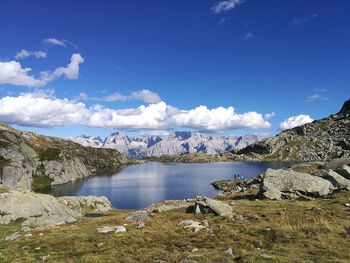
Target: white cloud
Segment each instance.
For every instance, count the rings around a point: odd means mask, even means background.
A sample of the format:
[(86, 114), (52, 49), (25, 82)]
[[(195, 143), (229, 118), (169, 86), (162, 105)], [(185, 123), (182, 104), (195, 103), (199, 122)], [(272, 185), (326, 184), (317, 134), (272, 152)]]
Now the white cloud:
[(239, 5), (240, 4), (244, 2), (243, 0), (224, 0), (226, 1), (221, 1), (216, 3), (215, 5), (211, 7), (211, 10), (216, 14), (218, 14), (229, 11), (229, 10), (233, 9)]
[(60, 67), (56, 69), (53, 73), (53, 75), (55, 78), (63, 75), (69, 79), (77, 79), (79, 75), (79, 64), (83, 63), (84, 62), (84, 58), (78, 53), (77, 54), (73, 54), (71, 58), (71, 62), (66, 66), (68, 67)]
[(46, 71), (40, 72), (40, 76), (37, 78), (29, 74), (32, 69), (30, 68), (23, 68), (19, 62), (15, 61), (4, 62), (0, 62), (0, 84), (6, 84), (23, 86), (32, 87), (40, 87), (44, 86), (49, 82), (59, 77), (64, 76), (70, 79), (74, 79), (78, 78), (79, 74), (79, 64), (83, 63), (84, 61), (83, 57), (79, 54), (73, 54), (71, 58), (71, 62), (65, 67), (60, 67), (53, 71), (55, 72), (50, 72)]
[(317, 14), (313, 14), (313, 15), (306, 17), (298, 17), (292, 20), (292, 24), (297, 25), (299, 25), (304, 24), (309, 22), (313, 19), (317, 18), (318, 16)]
[(55, 38), (46, 38), (48, 39), (44, 39), (43, 42), (44, 44), (51, 45), (56, 45), (66, 47), (66, 44), (64, 40), (59, 40)]
[(236, 113), (233, 107), (224, 108), (220, 107), (212, 109), (209, 109), (205, 106), (200, 106), (193, 109), (186, 111), (182, 111), (173, 117), (175, 120), (177, 125), (184, 127), (192, 128), (200, 130), (213, 131), (220, 131), (236, 129), (243, 128), (268, 128), (272, 125), (266, 120), (262, 114), (255, 112), (249, 112), (241, 114)]
[(80, 123), (85, 117), (88, 112), (83, 102), (75, 103), (66, 99), (51, 98), (37, 93), (26, 93), (16, 97), (4, 97), (0, 99), (0, 118), (1, 122), (26, 126), (47, 127), (61, 126)]
[(84, 100), (96, 101), (105, 102), (127, 101), (132, 100), (139, 100), (143, 101), (147, 103), (156, 103), (161, 102), (161, 99), (159, 95), (147, 89), (144, 89), (132, 92), (130, 96), (123, 95), (117, 92), (111, 94), (106, 96), (100, 97), (91, 97), (87, 95), (87, 94), (83, 92), (79, 94), (78, 99), (80, 98)]
[(244, 35), (244, 39), (248, 40), (249, 39), (253, 38), (254, 36), (252, 32), (248, 32)]
[(56, 126), (79, 125), (115, 129), (146, 130), (166, 130), (180, 127), (184, 127), (213, 132), (244, 128), (246, 129), (263, 128), (267, 128), (271, 126), (267, 119), (272, 116), (271, 114), (265, 115), (255, 112), (250, 112), (239, 114), (234, 111), (233, 107), (225, 108), (221, 107), (209, 109), (205, 106), (200, 106), (190, 110), (181, 110), (174, 107), (163, 102), (154, 103), (146, 106), (142, 105), (136, 108), (122, 109), (117, 109), (107, 108), (100, 105), (95, 105), (91, 107), (87, 107), (84, 103), (74, 100), (63, 99), (55, 98), (52, 90), (43, 90), (30, 93), (23, 93), (16, 97), (12, 96), (4, 97), (0, 99), (0, 122), (30, 126), (51, 127)]
[(161, 101), (161, 100), (158, 94), (146, 89), (141, 89), (143, 90), (133, 92), (131, 96), (134, 99), (143, 101), (149, 103), (157, 103)]
[(307, 101), (308, 102), (326, 101), (330, 99), (329, 98), (325, 96), (324, 95), (319, 93), (315, 93), (315, 94), (308, 96)]
[(71, 41), (64, 39), (60, 40), (55, 38), (48, 38), (43, 40), (43, 43), (47, 45), (52, 45), (52, 46), (56, 45), (58, 46), (67, 47), (67, 45), (69, 45), (77, 49), (78, 49), (78, 46), (71, 42)]
[(289, 118), (285, 120), (279, 125), (280, 129), (284, 130), (286, 129), (290, 129), (304, 124), (312, 122), (314, 120), (308, 115), (301, 114), (297, 116), (295, 116), (289, 117)]
[(17, 85), (33, 87), (37, 87), (42, 86), (42, 84), (40, 80), (36, 79), (32, 76), (28, 75), (28, 74), (31, 70), (31, 68), (22, 68), (20, 63), (15, 61), (10, 61), (8, 62), (0, 62), (0, 84), (6, 84)]
[(33, 51), (28, 51), (24, 49), (16, 53), (15, 58), (16, 59), (24, 59), (28, 57), (33, 56), (37, 58), (46, 58), (47, 54), (46, 52), (42, 51), (41, 50), (32, 52)]

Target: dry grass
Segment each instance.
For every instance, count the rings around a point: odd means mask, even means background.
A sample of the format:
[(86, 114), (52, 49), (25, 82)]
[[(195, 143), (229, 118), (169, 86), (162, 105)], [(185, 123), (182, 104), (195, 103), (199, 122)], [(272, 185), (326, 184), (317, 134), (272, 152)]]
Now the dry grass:
[[(34, 232), (32, 237), (20, 239), (16, 241), (0, 243), (0, 262), (37, 262), (41, 256), (50, 255), (47, 262), (158, 262), (154, 260), (164, 260), (164, 262), (178, 262), (185, 258), (195, 260), (199, 262), (234, 262), (233, 258), (224, 251), (231, 246), (239, 262), (266, 262), (260, 254), (267, 254), (274, 258), (269, 262), (350, 262), (349, 248), (350, 234), (350, 210), (344, 207), (350, 196), (350, 193), (338, 193), (327, 199), (320, 199), (308, 202), (288, 201), (252, 201), (244, 199), (235, 201), (234, 210), (245, 218), (244, 220), (234, 220), (211, 216), (196, 216), (192, 214), (188, 214), (183, 210), (172, 211), (154, 215), (144, 229), (136, 229), (134, 224), (127, 224), (127, 233), (117, 234), (97, 234), (96, 229), (100, 226), (125, 224), (124, 218), (130, 211), (114, 211), (99, 219), (83, 219), (74, 224), (62, 226), (48, 230)], [(211, 230), (195, 233), (176, 225), (183, 219), (208, 220)], [(20, 226), (16, 225), (8, 226), (0, 225), (0, 240), (14, 231)], [(193, 248), (198, 248), (198, 252), (191, 252)]]

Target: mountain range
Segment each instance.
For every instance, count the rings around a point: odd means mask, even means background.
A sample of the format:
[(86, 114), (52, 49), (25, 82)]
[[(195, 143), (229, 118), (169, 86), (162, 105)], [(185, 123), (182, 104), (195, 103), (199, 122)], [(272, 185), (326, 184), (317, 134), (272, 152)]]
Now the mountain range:
[(168, 137), (154, 136), (144, 136), (141, 138), (127, 136), (120, 133), (113, 133), (104, 139), (104, 140), (99, 137), (87, 136), (84, 135), (70, 138), (69, 139), (84, 146), (88, 146), (98, 148), (107, 148), (114, 149), (133, 158), (154, 157), (159, 157), (165, 155), (176, 155), (190, 153), (206, 153), (212, 155), (226, 153), (234, 150), (238, 150), (259, 141), (259, 137), (255, 135), (233, 136), (207, 136), (198, 132), (182, 131), (174, 131)]

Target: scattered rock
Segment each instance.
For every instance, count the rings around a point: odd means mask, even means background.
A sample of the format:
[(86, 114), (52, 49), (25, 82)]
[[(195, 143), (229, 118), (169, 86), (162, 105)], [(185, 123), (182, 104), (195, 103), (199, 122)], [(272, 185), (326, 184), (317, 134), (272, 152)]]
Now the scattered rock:
[(347, 207), (350, 207), (350, 203), (347, 203), (343, 206)]
[(156, 204), (154, 204), (146, 208), (146, 210), (152, 212), (156, 212), (160, 213), (165, 212), (172, 210), (183, 208), (187, 208), (192, 205), (194, 205), (194, 201), (180, 200), (166, 200), (166, 201)]
[(197, 214), (214, 214), (219, 216), (228, 217), (232, 217), (235, 215), (231, 206), (222, 201), (211, 199), (213, 198), (208, 198), (206, 197), (201, 200), (197, 200), (195, 203), (194, 207), (192, 207), (188, 210), (192, 211)]
[(105, 244), (105, 242), (101, 242), (97, 244), (97, 247), (100, 248), (104, 246)]
[(12, 235), (5, 237), (5, 241), (12, 241), (16, 240), (22, 236), (17, 232), (13, 233)]
[(187, 229), (191, 229), (195, 232), (197, 232), (201, 230), (201, 229), (205, 229), (206, 228), (201, 222), (192, 220), (185, 220), (181, 221), (178, 225), (183, 226)]
[(140, 229), (145, 228), (145, 224), (146, 223), (142, 222), (135, 227), (138, 229)]
[(47, 256), (42, 256), (40, 257), (41, 261), (45, 261), (51, 256), (49, 255), (45, 255)]
[(234, 257), (233, 250), (230, 246), (225, 252), (227, 254), (233, 257)]
[(198, 248), (194, 248), (190, 251), (194, 253), (199, 251), (199, 249)]
[(337, 168), (336, 171), (338, 173), (345, 178), (349, 180), (350, 180), (350, 166), (346, 165), (344, 165), (342, 166)]
[(116, 233), (122, 233), (127, 231), (125, 227), (126, 226), (117, 226), (115, 232)]
[(108, 233), (113, 232), (115, 231), (117, 227), (105, 226), (97, 228), (97, 232), (100, 233)]
[(341, 175), (333, 170), (330, 169), (330, 170), (320, 172), (319, 175), (323, 178), (331, 182), (335, 190), (336, 189), (343, 189), (350, 190), (350, 180), (349, 180), (345, 178)]
[(260, 254), (260, 257), (267, 260), (272, 260), (274, 257), (270, 255), (263, 253), (264, 254)]
[(149, 219), (150, 215), (150, 212), (146, 211), (138, 211), (140, 212), (136, 212), (127, 216), (126, 218), (125, 216), (125, 221), (130, 222), (142, 222)]

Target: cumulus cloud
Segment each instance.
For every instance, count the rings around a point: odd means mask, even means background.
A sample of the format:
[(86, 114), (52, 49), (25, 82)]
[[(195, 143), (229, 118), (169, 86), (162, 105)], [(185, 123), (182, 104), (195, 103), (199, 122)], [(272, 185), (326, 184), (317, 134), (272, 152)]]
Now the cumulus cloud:
[(38, 51), (30, 51), (23, 49), (15, 54), (15, 59), (23, 59), (27, 58), (31, 56), (33, 56), (37, 58), (46, 58), (47, 54), (46, 52), (40, 50)]
[(209, 109), (205, 106), (200, 106), (193, 109), (186, 111), (182, 111), (174, 116), (176, 124), (183, 127), (192, 128), (200, 130), (211, 131), (220, 131), (243, 128), (268, 128), (272, 125), (266, 120), (262, 114), (255, 112), (249, 112), (241, 114), (236, 113), (233, 107), (223, 108), (225, 107), (220, 107), (212, 109)]
[(18, 97), (12, 97), (8, 96), (0, 99), (0, 121), (11, 124), (16, 124), (24, 126), (47, 127), (62, 126), (72, 124), (78, 124), (86, 118), (88, 111), (85, 106), (85, 104), (80, 102), (76, 103), (66, 99), (60, 99), (47, 97), (47, 94), (31, 93), (20, 94)]
[(229, 11), (229, 10), (233, 9), (245, 1), (241, 0), (224, 0), (226, 1), (221, 1), (216, 3), (215, 5), (211, 7), (212, 12), (213, 12), (216, 14), (218, 14)]
[(295, 116), (289, 117), (289, 118), (285, 120), (279, 125), (280, 129), (285, 130), (285, 129), (289, 129), (314, 121), (309, 115), (299, 114), (301, 115)]
[(141, 89), (143, 90), (133, 92), (131, 96), (134, 99), (143, 101), (149, 103), (157, 103), (161, 101), (160, 97), (158, 94), (151, 91), (147, 89)]
[(0, 62), (0, 84), (6, 84), (23, 86), (32, 87), (40, 87), (44, 86), (49, 82), (59, 77), (64, 76), (69, 79), (74, 79), (78, 78), (79, 74), (79, 65), (84, 62), (83, 57), (79, 54), (73, 54), (71, 58), (71, 62), (65, 67), (60, 67), (54, 70), (54, 72), (44, 71), (40, 72), (40, 76), (36, 78), (32, 75), (30, 75), (31, 68), (23, 68), (19, 62), (15, 61), (4, 62)]
[(157, 103), (150, 104), (146, 106), (142, 105), (136, 108), (120, 109), (114, 109), (96, 105), (89, 107), (81, 101), (55, 98), (52, 90), (45, 90), (29, 93), (23, 93), (16, 97), (12, 96), (4, 97), (0, 99), (0, 122), (30, 126), (48, 127), (72, 125), (85, 125), (83, 126), (117, 129), (142, 130), (166, 130), (179, 127), (183, 127), (215, 132), (243, 128), (247, 129), (262, 128), (268, 128), (271, 126), (267, 119), (273, 116), (271, 114), (263, 115), (256, 112), (248, 112), (240, 114), (235, 112), (233, 107), (225, 108), (221, 107), (210, 109), (205, 106), (201, 106), (188, 110), (181, 110), (169, 105), (162, 101)]
[(106, 96), (100, 97), (91, 97), (87, 95), (87, 94), (83, 92), (79, 94), (78, 98), (85, 100), (95, 101), (106, 102), (127, 101), (132, 100), (139, 100), (143, 101), (147, 103), (156, 103), (161, 102), (161, 98), (158, 94), (147, 89), (143, 89), (141, 90), (135, 91), (130, 94), (132, 95), (123, 95), (117, 92), (111, 94)]

